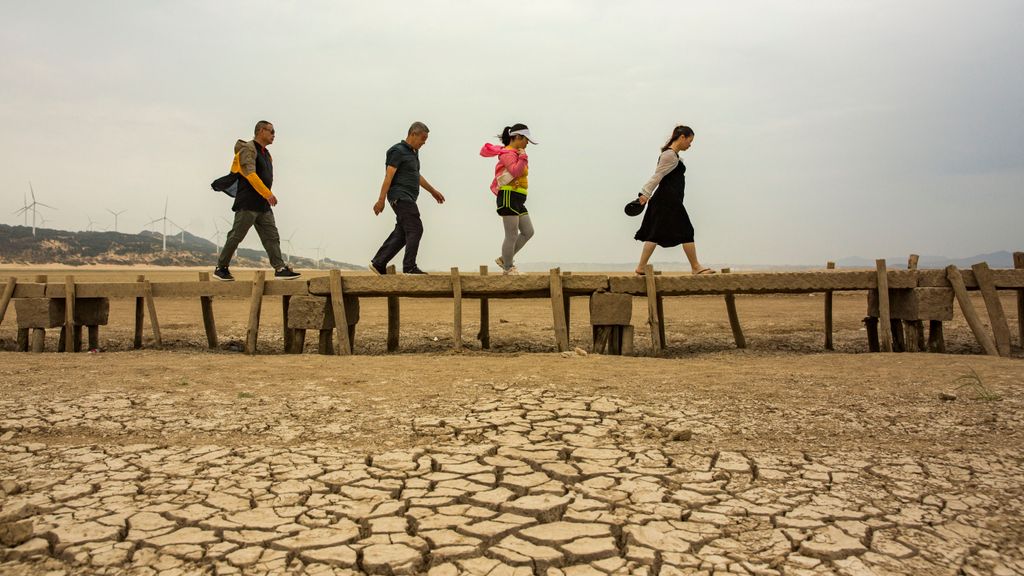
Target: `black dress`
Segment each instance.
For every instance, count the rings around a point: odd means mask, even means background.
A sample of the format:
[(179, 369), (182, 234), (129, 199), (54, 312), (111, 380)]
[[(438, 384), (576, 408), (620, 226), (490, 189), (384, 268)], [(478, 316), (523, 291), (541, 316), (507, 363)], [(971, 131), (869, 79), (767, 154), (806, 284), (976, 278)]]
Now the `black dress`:
[(685, 166), (681, 160), (677, 166), (663, 177), (656, 190), (646, 205), (646, 209), (640, 229), (635, 234), (635, 240), (653, 242), (662, 247), (672, 247), (694, 241), (694, 229), (683, 203), (685, 187)]

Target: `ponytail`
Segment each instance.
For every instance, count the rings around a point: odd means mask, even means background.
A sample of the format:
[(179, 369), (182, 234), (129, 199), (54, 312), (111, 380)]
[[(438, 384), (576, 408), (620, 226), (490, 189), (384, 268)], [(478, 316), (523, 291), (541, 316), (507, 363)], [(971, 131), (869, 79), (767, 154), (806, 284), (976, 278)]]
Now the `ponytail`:
[(689, 127), (684, 125), (678, 125), (673, 129), (672, 134), (668, 141), (661, 149), (662, 152), (667, 151), (671, 146), (671, 144), (681, 137), (692, 137), (694, 134), (693, 130)]
[(508, 146), (512, 140), (511, 132), (519, 130), (529, 129), (525, 124), (517, 123), (511, 126), (506, 126), (503, 130), (499, 138), (503, 145)]

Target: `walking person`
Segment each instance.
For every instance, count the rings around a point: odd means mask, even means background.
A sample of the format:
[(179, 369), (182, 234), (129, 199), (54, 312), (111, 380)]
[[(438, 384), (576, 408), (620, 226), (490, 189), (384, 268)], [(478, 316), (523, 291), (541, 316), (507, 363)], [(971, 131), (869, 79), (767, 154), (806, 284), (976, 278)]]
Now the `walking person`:
[(693, 274), (714, 274), (713, 270), (704, 266), (699, 262), (694, 241), (694, 230), (684, 204), (685, 180), (686, 167), (679, 157), (680, 153), (691, 148), (695, 133), (689, 126), (675, 126), (670, 138), (663, 148), (654, 174), (642, 188), (638, 200), (646, 209), (640, 229), (635, 233), (635, 239), (644, 242), (639, 263), (635, 271), (642, 275), (656, 246), (673, 247), (681, 244)]
[(267, 147), (275, 141), (275, 128), (269, 121), (261, 120), (255, 125), (253, 141), (237, 140), (231, 172), (239, 175), (236, 195), (232, 208), (235, 214), (233, 223), (219, 257), (214, 276), (220, 280), (227, 281), (235, 280), (229, 270), (229, 264), (238, 246), (245, 238), (250, 228), (254, 226), (273, 267), (275, 279), (293, 279), (299, 277), (283, 260), (280, 245), (280, 238), (272, 208), (278, 204), (278, 199), (271, 191), (273, 180), (273, 161)]
[(499, 157), (490, 189), (496, 197), (498, 215), (502, 218), (504, 237), (500, 255), (495, 261), (502, 269), (504, 275), (520, 275), (514, 264), (514, 257), (533, 236), (534, 229), (525, 204), (528, 192), (528, 157), (525, 150), (528, 144), (536, 144), (530, 137), (530, 131), (525, 124), (518, 123), (504, 128), (500, 137), (501, 146), (485, 142), (480, 151), (482, 157)]
[(392, 146), (386, 153), (386, 170), (379, 197), (372, 209), (377, 216), (384, 210), (385, 200), (390, 204), (396, 216), (396, 226), (369, 263), (369, 269), (376, 274), (384, 274), (389, 262), (404, 246), (403, 269), (404, 274), (426, 274), (418, 266), (416, 260), (419, 246), (423, 233), (423, 227), (417, 203), (420, 186), (428, 191), (438, 204), (443, 204), (446, 198), (428, 182), (420, 173), (419, 149), (426, 143), (430, 131), (423, 122), (414, 122), (409, 128), (406, 139)]

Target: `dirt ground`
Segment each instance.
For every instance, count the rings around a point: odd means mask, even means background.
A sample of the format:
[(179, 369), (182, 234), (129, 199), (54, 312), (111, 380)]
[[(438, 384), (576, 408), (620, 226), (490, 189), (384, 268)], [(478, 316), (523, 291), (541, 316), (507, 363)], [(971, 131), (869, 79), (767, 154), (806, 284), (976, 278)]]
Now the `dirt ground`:
[[(1013, 294), (1002, 296), (1014, 335), (1015, 358), (986, 358), (959, 313), (945, 328), (948, 354), (868, 354), (864, 326), (865, 294), (835, 294), (835, 352), (823, 352), (822, 295), (736, 297), (749, 349), (736, 350), (721, 297), (669, 298), (665, 303), (668, 351), (650, 358), (645, 301), (635, 300), (637, 358), (556, 352), (549, 304), (543, 300), (491, 301), (491, 351), (479, 350), (475, 301), (464, 306), (464, 352), (452, 352), (451, 301), (402, 299), (402, 352), (385, 355), (386, 309), (383, 299), (363, 299), (354, 357), (319, 356), (312, 335), (302, 356), (282, 354), (280, 299), (265, 299), (257, 357), (237, 353), (246, 331), (247, 300), (215, 299), (220, 350), (207, 351), (198, 301), (157, 300), (164, 350), (131, 351), (134, 302), (112, 300), (110, 325), (101, 329), (100, 351), (80, 354), (16, 354), (13, 308), (0, 329), (0, 573), (116, 573), (631, 574), (1024, 574), (1024, 374)], [(589, 350), (586, 298), (576, 298), (571, 311), (572, 346)], [(75, 269), (76, 279), (134, 279), (135, 271)], [(195, 278), (195, 271), (145, 271), (154, 280)], [(56, 348), (56, 334), (48, 334), (48, 351)], [(38, 272), (18, 269), (19, 281)]]

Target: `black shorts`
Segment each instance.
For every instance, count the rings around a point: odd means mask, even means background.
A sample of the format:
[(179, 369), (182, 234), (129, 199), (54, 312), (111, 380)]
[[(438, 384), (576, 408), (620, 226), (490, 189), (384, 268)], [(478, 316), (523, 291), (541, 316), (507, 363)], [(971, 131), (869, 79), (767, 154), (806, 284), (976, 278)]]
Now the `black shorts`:
[(496, 200), (497, 208), (497, 214), (503, 216), (519, 216), (528, 214), (525, 204), (528, 195), (510, 190), (499, 190)]

